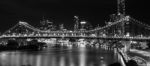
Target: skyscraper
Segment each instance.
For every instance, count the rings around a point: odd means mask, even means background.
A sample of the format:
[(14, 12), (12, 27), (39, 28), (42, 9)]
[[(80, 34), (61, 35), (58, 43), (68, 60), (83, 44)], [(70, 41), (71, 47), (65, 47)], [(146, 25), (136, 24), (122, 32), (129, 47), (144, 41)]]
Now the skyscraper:
[(74, 16), (75, 23), (74, 26), (74, 30), (78, 30), (79, 28), (79, 17), (78, 16)]

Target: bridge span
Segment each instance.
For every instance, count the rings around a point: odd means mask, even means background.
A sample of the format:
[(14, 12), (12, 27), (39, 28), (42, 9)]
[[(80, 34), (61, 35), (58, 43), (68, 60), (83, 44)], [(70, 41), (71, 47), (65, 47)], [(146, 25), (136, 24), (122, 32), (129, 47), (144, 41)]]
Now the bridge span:
[(118, 36), (119, 37), (113, 36), (114, 37), (105, 36), (107, 37), (99, 36), (0, 36), (0, 38), (6, 39), (9, 38), (21, 39), (34, 38), (78, 38), (91, 39), (99, 39), (112, 40), (131, 40), (135, 41), (133, 40), (138, 41), (144, 41), (142, 40), (146, 41), (150, 41), (150, 37), (125, 37), (127, 36), (122, 37)]
[(5, 32), (0, 36), (1, 39), (6, 38), (4, 39), (9, 38), (79, 38), (96, 39), (100, 39), (117, 40), (150, 40), (150, 26), (139, 21), (129, 16), (123, 16), (122, 18), (117, 21), (113, 22), (112, 23), (107, 25), (103, 27), (98, 27), (94, 29), (90, 30), (71, 31), (67, 30), (61, 30), (63, 31), (59, 30), (55, 31), (45, 30), (44, 31), (39, 29), (32, 26), (26, 22), (20, 22), (13, 27), (8, 30)]

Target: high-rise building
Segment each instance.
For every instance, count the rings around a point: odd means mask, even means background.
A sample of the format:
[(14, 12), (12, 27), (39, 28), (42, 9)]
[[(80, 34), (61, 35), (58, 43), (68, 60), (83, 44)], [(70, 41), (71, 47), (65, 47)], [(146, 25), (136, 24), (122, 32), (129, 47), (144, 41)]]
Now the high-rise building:
[(55, 30), (55, 25), (54, 27), (53, 22), (51, 22), (48, 20), (43, 19), (40, 23), (41, 23), (41, 28), (39, 29), (44, 30)]
[(110, 15), (110, 19), (108, 23), (106, 24), (110, 24), (119, 20), (123, 18), (124, 18), (126, 13), (125, 12), (125, 0), (117, 0), (117, 13), (113, 14)]
[(92, 25), (87, 21), (83, 20), (80, 22), (80, 30), (91, 30), (92, 29)]
[(62, 30), (64, 30), (64, 24), (60, 24), (62, 25), (59, 25), (59, 29)]
[(79, 17), (78, 16), (74, 16), (75, 23), (74, 26), (74, 30), (79, 30)]

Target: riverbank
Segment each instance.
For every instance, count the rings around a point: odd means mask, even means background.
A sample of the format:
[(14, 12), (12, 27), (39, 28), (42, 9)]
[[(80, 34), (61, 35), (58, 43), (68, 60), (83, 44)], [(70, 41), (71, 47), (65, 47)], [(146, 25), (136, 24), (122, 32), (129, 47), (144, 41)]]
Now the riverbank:
[(131, 57), (137, 56), (143, 58), (146, 63), (147, 66), (150, 66), (150, 50), (142, 50), (134, 49), (130, 49), (130, 52), (129, 50), (128, 55), (133, 56)]
[(25, 44), (21, 43), (20, 45), (19, 42), (18, 42), (15, 40), (9, 40), (7, 44), (0, 44), (0, 51), (14, 50), (40, 50), (44, 48), (45, 47), (47, 47), (46, 43), (40, 42), (36, 41), (38, 40), (33, 40), (29, 42), (28, 42)]

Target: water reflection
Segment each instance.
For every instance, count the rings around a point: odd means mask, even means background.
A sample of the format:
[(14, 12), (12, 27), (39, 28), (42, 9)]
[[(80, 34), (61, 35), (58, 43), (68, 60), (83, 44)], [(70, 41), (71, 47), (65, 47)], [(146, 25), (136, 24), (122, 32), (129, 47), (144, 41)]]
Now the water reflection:
[(79, 55), (79, 60), (80, 66), (86, 66), (86, 49), (84, 48), (80, 48), (80, 52), (81, 52)]
[(49, 49), (41, 51), (32, 51), (28, 52), (24, 51), (10, 51), (0, 52), (0, 66), (107, 66), (107, 65), (112, 63), (117, 62), (117, 56), (112, 52), (114, 51), (100, 49), (99, 47), (98, 49), (92, 48), (74, 48), (70, 49), (66, 48), (49, 48)]

